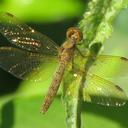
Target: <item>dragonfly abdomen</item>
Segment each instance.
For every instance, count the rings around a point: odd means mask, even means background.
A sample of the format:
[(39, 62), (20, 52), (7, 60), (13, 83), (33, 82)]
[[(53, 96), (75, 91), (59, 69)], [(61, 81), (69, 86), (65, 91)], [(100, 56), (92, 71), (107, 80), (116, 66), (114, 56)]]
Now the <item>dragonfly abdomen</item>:
[(60, 64), (57, 70), (54, 75), (54, 77), (50, 86), (47, 94), (45, 98), (43, 106), (41, 110), (41, 112), (45, 113), (47, 111), (54, 99), (54, 98), (56, 95), (61, 82), (65, 69), (65, 65), (66, 66), (64, 63), (60, 63)]

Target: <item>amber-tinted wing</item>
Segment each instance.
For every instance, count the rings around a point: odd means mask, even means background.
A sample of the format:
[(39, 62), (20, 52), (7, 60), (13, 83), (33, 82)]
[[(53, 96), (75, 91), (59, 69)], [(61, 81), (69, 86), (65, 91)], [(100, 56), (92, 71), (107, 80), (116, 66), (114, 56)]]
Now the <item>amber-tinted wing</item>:
[[(47, 56), (41, 54), (29, 52), (21, 50), (16, 48), (10, 47), (0, 47), (0, 66), (5, 70), (17, 77), (21, 79), (29, 80), (34, 81), (42, 81), (46, 80), (50, 77), (52, 77), (52, 73), (53, 74), (58, 63), (57, 64), (57, 59), (55, 55), (55, 57)], [(30, 73), (31, 75), (33, 77), (30, 77)]]
[[(52, 77), (53, 68), (57, 63), (58, 47), (59, 46), (46, 36), (34, 30), (25, 24), (19, 21), (16, 17), (11, 14), (7, 13), (0, 13), (0, 33), (6, 37), (12, 45), (12, 47), (0, 47), (0, 66), (5, 70), (9, 72), (15, 76), (22, 79), (27, 79), (32, 78), (29, 80), (36, 81), (42, 81), (47, 80), (50, 76)], [(28, 77), (30, 73), (33, 77)]]
[(46, 36), (36, 31), (30, 27), (18, 20), (16, 17), (9, 13), (0, 13), (0, 33), (2, 33), (10, 42), (11, 43), (25, 50), (38, 53), (44, 54), (57, 55), (58, 53), (57, 48), (58, 50), (58, 45), (56, 43)]
[(83, 93), (84, 101), (92, 102), (104, 105), (111, 106), (119, 106), (124, 105), (127, 100), (127, 97), (123, 90), (124, 89), (122, 89), (117, 85), (98, 76), (93, 74), (88, 74), (87, 77), (85, 84), (84, 82), (84, 86)]
[(128, 59), (123, 57), (115, 56), (105, 55), (101, 55), (97, 57), (94, 63), (90, 68), (89, 73), (98, 75), (99, 76), (103, 78), (116, 78), (116, 79), (120, 77), (128, 77)]

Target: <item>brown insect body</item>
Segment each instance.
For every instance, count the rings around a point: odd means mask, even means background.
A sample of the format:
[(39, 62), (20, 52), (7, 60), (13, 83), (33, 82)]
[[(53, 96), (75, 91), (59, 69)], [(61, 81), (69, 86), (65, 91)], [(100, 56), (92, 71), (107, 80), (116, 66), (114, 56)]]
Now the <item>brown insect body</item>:
[[(32, 82), (43, 81), (49, 77), (50, 72), (46, 77), (44, 72), (44, 77), (40, 75), (40, 70), (44, 71), (47, 75), (46, 65), (49, 64), (50, 60), (55, 60), (58, 54), (58, 59), (59, 65), (55, 73), (50, 87), (42, 108), (42, 112), (45, 113), (48, 109), (54, 99), (62, 79), (66, 67), (71, 67), (72, 58), (76, 58), (75, 65), (76, 72), (80, 70), (79, 75), (84, 75), (83, 72), (87, 74), (87, 80), (83, 82), (84, 87), (83, 90), (85, 92), (83, 96), (85, 102), (86, 101), (93, 102), (99, 104), (109, 106), (120, 106), (124, 105), (127, 101), (127, 96), (124, 90), (119, 86), (105, 79), (107, 78), (122, 78), (128, 76), (128, 59), (120, 56), (100, 55), (96, 56), (93, 52), (89, 50), (81, 49), (82, 53), (76, 48), (76, 44), (82, 39), (82, 34), (78, 28), (71, 27), (67, 31), (67, 39), (60, 48), (57, 44), (46, 36), (34, 30), (30, 27), (18, 20), (16, 17), (9, 13), (0, 13), (0, 33), (9, 41), (11, 45), (3, 46), (0, 47), (0, 68), (2, 68), (16, 77), (20, 79), (34, 81)], [(111, 72), (111, 68), (113, 66), (117, 69), (116, 72)], [(76, 49), (80, 56), (77, 56), (74, 52)], [(101, 96), (97, 98), (100, 93), (103, 97)], [(77, 76), (77, 74), (73, 74), (71, 75)], [(31, 77), (28, 75), (31, 74)], [(35, 75), (39, 73), (39, 75)], [(43, 64), (44, 61), (44, 66)], [(110, 69), (109, 67), (110, 64)], [(86, 94), (87, 91), (87, 96)]]
[(76, 44), (82, 39), (81, 33), (79, 29), (77, 28), (72, 27), (67, 30), (67, 41), (64, 42), (59, 51), (59, 66), (57, 70), (54, 75), (53, 79), (49, 88), (48, 94), (46, 95), (43, 106), (41, 112), (45, 113), (47, 111), (51, 104), (54, 99), (55, 96), (58, 90), (60, 84), (63, 77), (64, 72), (67, 64), (68, 63), (72, 60), (73, 57)]

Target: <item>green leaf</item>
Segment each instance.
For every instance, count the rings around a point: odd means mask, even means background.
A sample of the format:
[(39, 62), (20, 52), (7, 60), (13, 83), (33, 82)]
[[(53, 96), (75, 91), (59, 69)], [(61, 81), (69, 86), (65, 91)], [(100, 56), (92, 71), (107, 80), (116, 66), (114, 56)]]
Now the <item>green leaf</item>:
[[(43, 97), (40, 95), (35, 95), (37, 96), (26, 97), (22, 97), (22, 96), (13, 98), (7, 102), (1, 107), (0, 108), (0, 127), (3, 128), (27, 128), (44, 127), (48, 127), (50, 128), (54, 127), (58, 128), (60, 127), (65, 128), (65, 124), (63, 120), (64, 120), (64, 110), (61, 103), (60, 102), (60, 97), (56, 98), (56, 100), (55, 101), (46, 115), (42, 115), (40, 112), (40, 109), (42, 102)], [(58, 113), (58, 110), (61, 110), (61, 113)], [(50, 123), (50, 120), (52, 120), (52, 123)], [(56, 114), (56, 119), (55, 117)]]
[[(40, 107), (42, 103), (43, 97), (42, 95), (37, 95), (29, 97), (28, 96), (14, 97), (11, 98), (11, 94), (10, 96), (1, 98), (0, 101), (0, 127), (3, 128), (28, 128), (43, 127), (54, 128), (52, 127), (61, 128), (59, 127), (64, 128), (66, 127), (65, 117), (64, 106), (60, 100), (60, 96), (56, 97), (56, 98), (53, 104), (50, 108), (48, 112), (44, 115), (43, 116), (40, 112)], [(127, 105), (123, 107), (119, 108), (111, 107), (104, 107), (99, 105), (91, 104), (83, 104), (82, 107), (82, 126), (87, 127), (93, 127), (98, 128), (102, 125), (106, 128), (123, 128), (128, 126), (127, 119), (128, 111), (128, 107)], [(6, 100), (6, 104), (5, 102), (1, 106), (1, 102), (3, 101)], [(27, 93), (27, 92), (24, 87), (24, 92)], [(31, 91), (31, 86), (30, 89)], [(34, 89), (36, 92), (35, 88)]]
[(82, 4), (83, 3), (78, 0), (53, 0), (18, 0), (5, 0), (0, 6), (0, 10), (5, 12), (9, 12), (15, 15), (21, 19), (26, 21), (41, 22), (53, 22), (60, 21), (66, 19), (77, 17), (81, 14), (83, 9), (84, 9)]
[(115, 18), (120, 11), (124, 6), (124, 4), (122, 0), (103, 0), (91, 0), (93, 1), (89, 2), (87, 11), (85, 12), (83, 20), (80, 21), (79, 26), (83, 32), (83, 36), (85, 44), (84, 45), (88, 46), (88, 45), (90, 46), (95, 43), (99, 42), (103, 43), (106, 39), (110, 37), (113, 31), (113, 29), (112, 25)]

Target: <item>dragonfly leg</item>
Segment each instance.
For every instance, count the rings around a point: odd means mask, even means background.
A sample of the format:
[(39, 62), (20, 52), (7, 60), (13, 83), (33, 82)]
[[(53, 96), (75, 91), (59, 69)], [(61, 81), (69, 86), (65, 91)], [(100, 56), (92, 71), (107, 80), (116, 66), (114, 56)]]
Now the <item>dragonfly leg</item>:
[(82, 57), (86, 58), (84, 57), (88, 57), (89, 53), (90, 53), (88, 49), (86, 49), (83, 51), (81, 52), (76, 46), (76, 50)]
[(74, 55), (71, 61), (72, 61), (72, 70), (74, 70)]

